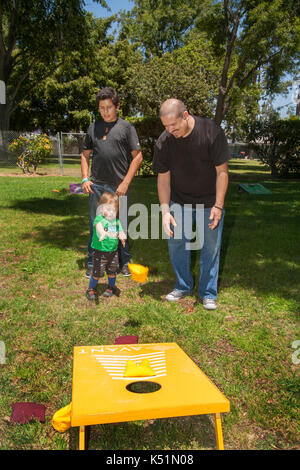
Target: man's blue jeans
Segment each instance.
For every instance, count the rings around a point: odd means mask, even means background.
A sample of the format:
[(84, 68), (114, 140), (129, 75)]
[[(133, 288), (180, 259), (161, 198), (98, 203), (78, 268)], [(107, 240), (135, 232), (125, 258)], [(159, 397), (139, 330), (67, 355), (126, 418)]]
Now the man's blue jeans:
[[(90, 232), (88, 246), (88, 267), (92, 266), (92, 249), (91, 245), (93, 236), (93, 225), (96, 214), (98, 203), (104, 191), (114, 193), (117, 188), (106, 184), (101, 184), (95, 183), (92, 185), (92, 189), (94, 192), (94, 194), (90, 193), (89, 196), (89, 206), (90, 228)], [(120, 241), (118, 246), (119, 258), (120, 267), (129, 262), (131, 258), (129, 250), (129, 243), (127, 237), (125, 244), (125, 248)], [(127, 220), (120, 219), (121, 223), (124, 228), (125, 233), (127, 232), (128, 222), (128, 212), (129, 198), (127, 193), (127, 209), (126, 214)]]
[[(217, 227), (213, 231), (208, 227), (211, 208), (206, 209), (197, 209), (201, 212), (197, 214), (197, 225), (202, 225), (197, 227), (198, 233), (201, 232), (200, 240), (203, 245), (201, 249), (200, 262), (200, 275), (198, 292), (200, 299), (209, 298), (216, 300), (217, 296), (217, 288), (219, 269), (219, 263), (223, 224), (224, 220), (224, 210), (221, 219)], [(179, 225), (175, 228), (174, 236), (178, 229), (179, 238), (168, 238), (168, 245), (170, 258), (177, 280), (174, 289), (182, 292), (186, 294), (191, 292), (194, 286), (191, 270), (191, 247), (189, 244), (192, 238), (192, 230), (191, 223), (186, 226), (190, 226), (190, 230), (184, 230), (185, 222), (187, 218), (194, 224), (196, 219), (196, 209), (183, 207), (177, 204), (176, 206), (181, 208), (182, 223), (180, 223), (180, 217), (176, 217), (176, 213), (174, 213), (175, 222)]]

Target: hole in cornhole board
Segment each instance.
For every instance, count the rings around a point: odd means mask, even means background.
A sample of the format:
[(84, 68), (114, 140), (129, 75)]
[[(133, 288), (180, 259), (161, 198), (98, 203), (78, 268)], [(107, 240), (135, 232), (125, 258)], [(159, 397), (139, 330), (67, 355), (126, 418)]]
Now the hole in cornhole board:
[(126, 388), (129, 391), (135, 393), (151, 393), (157, 391), (161, 388), (161, 385), (155, 382), (145, 381), (136, 381), (138, 382), (133, 382), (127, 385)]

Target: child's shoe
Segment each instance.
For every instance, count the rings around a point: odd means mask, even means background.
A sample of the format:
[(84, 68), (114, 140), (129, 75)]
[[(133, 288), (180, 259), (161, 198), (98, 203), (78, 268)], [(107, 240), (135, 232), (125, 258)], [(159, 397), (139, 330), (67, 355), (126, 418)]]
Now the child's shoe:
[(89, 289), (91, 288), (87, 289), (86, 294), (87, 299), (93, 301), (91, 300), (96, 300), (97, 294), (95, 289)]
[(103, 294), (104, 297), (109, 297), (113, 296), (113, 288), (112, 288), (109, 286), (108, 286)]

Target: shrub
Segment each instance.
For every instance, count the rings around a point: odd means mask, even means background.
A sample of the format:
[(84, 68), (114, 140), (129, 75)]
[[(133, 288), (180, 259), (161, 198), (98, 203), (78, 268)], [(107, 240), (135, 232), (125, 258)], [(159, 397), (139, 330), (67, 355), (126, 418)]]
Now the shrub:
[(251, 146), (255, 151), (259, 159), (270, 167), (272, 175), (285, 177), (289, 174), (300, 173), (300, 118), (280, 119), (274, 118), (264, 121), (257, 121), (253, 127), (251, 134)]
[(37, 173), (36, 172), (38, 165), (51, 155), (52, 149), (52, 144), (50, 140), (46, 134), (38, 134), (27, 137), (22, 135), (12, 142), (8, 149), (17, 156), (17, 160), (16, 164), (22, 169), (23, 173), (31, 173), (30, 168), (33, 167), (33, 173)]
[(150, 176), (154, 174), (152, 169), (152, 165), (153, 155), (155, 143), (157, 139), (160, 135), (163, 132), (164, 128), (159, 118), (149, 117), (132, 117), (130, 118), (126, 118), (135, 128), (137, 132), (141, 146), (142, 151), (143, 155), (143, 161), (139, 170), (139, 175), (144, 176)]

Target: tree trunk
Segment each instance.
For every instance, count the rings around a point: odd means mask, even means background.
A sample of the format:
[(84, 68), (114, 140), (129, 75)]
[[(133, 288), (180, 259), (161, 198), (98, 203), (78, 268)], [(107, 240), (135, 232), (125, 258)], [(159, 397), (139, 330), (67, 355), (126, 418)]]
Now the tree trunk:
[(221, 86), (220, 85), (219, 92), (217, 100), (217, 104), (214, 119), (215, 122), (220, 125), (222, 123), (224, 116), (224, 111), (225, 95), (225, 91), (223, 87)]
[(9, 118), (8, 105), (6, 104), (0, 104), (0, 131), (5, 131), (9, 130)]
[(271, 168), (271, 176), (276, 177), (278, 177), (279, 174), (277, 169), (276, 166), (271, 164), (270, 166)]

